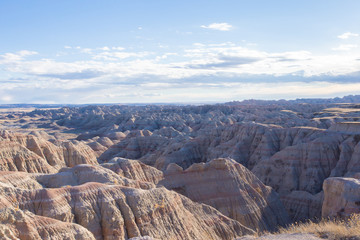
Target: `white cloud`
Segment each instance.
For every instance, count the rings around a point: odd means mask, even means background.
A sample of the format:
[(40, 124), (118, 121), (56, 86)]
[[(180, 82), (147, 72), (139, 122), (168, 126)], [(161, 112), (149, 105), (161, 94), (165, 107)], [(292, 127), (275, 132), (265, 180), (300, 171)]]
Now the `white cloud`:
[(28, 56), (35, 55), (39, 54), (37, 53), (39, 52), (24, 50), (22, 50), (15, 53), (6, 53), (2, 55), (0, 55), (0, 64), (10, 63), (13, 62), (17, 62), (22, 60)]
[(36, 55), (39, 53), (35, 51), (21, 50), (22, 51), (18, 51), (17, 54), (22, 57), (30, 56), (32, 55)]
[(224, 31), (228, 31), (232, 29), (233, 27), (233, 26), (227, 23), (211, 23), (213, 24), (205, 25), (201, 25), (202, 28), (215, 30)]
[(83, 53), (90, 54), (92, 53), (92, 49), (88, 48), (85, 48), (81, 49), (82, 54)]
[(343, 39), (347, 39), (351, 37), (357, 37), (360, 35), (356, 33), (347, 32), (345, 33), (344, 33), (338, 36), (338, 38)]
[[(220, 102), (222, 95), (233, 99), (246, 93), (271, 96), (271, 92), (281, 92), (275, 88), (274, 82), (279, 82), (287, 86), (282, 94), (283, 98), (287, 92), (291, 92), (287, 97), (303, 95), (315, 86), (317, 90), (332, 94), (330, 87), (326, 89), (321, 87), (327, 84), (313, 85), (313, 81), (324, 81), (332, 82), (331, 86), (340, 89), (337, 84), (342, 80), (331, 80), (337, 76), (345, 76), (360, 70), (359, 51), (353, 47), (353, 51), (338, 51), (325, 55), (319, 55), (306, 51), (268, 52), (251, 49), (231, 42), (215, 44), (197, 43), (176, 52), (136, 52), (124, 51), (120, 48), (109, 46), (109, 51), (104, 51), (97, 48), (92, 49), (88, 55), (83, 55), (84, 48), (74, 51), (73, 55), (79, 54), (81, 60), (64, 61), (59, 58), (44, 59), (39, 56), (25, 58), (37, 52), (22, 51), (0, 55), (0, 65), (3, 75), (0, 81), (8, 80), (1, 84), (3, 89), (12, 89), (8, 94), (12, 96), (21, 96), (20, 92), (16, 92), (16, 89), (41, 89), (47, 89), (54, 94), (63, 94), (71, 90), (85, 91), (81, 101), (94, 101), (85, 96), (105, 95), (112, 96), (113, 101), (130, 101), (135, 98), (132, 94), (140, 88), (154, 101), (176, 101), (187, 95), (187, 99), (205, 99), (209, 90), (213, 91), (208, 97), (212, 96)], [(294, 81), (310, 82), (307, 88), (295, 89), (298, 84)], [(343, 92), (358, 89), (360, 84), (346, 87)], [(125, 88), (129, 94), (120, 96), (117, 92), (122, 92)], [(236, 93), (234, 89), (244, 88), (246, 92)], [(233, 95), (227, 95), (225, 89), (234, 91)], [(257, 85), (265, 82), (269, 82), (269, 85)], [(352, 80), (347, 82), (355, 83), (359, 80)], [(101, 89), (100, 93), (95, 93), (97, 89)], [(103, 97), (104, 102), (110, 98)], [(45, 94), (40, 91), (39, 96)], [(262, 90), (256, 91), (260, 86)]]
[(337, 47), (336, 48), (332, 48), (332, 50), (337, 51), (347, 51), (351, 50), (355, 48), (358, 48), (358, 45), (354, 44), (342, 44)]
[(121, 51), (126, 49), (123, 47), (113, 47), (110, 49), (115, 50)]
[(93, 55), (93, 57), (92, 58), (96, 60), (100, 60), (115, 61), (120, 59), (124, 59), (128, 58), (133, 57), (141, 58), (153, 54), (150, 52), (128, 52), (120, 51), (116, 51), (114, 52), (103, 52)]
[(1, 99), (2, 102), (11, 102), (13, 99), (13, 97), (9, 95), (2, 95), (0, 99)]

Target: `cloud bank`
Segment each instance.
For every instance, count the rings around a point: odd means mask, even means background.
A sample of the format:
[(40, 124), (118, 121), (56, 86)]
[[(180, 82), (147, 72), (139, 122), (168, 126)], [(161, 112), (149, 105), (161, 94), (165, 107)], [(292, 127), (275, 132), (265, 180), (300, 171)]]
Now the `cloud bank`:
[(320, 55), (307, 51), (273, 52), (267, 52), (249, 48), (240, 44), (227, 42), (217, 44), (207, 44), (195, 43), (176, 52), (166, 52), (163, 47), (156, 51), (136, 51), (117, 46), (109, 46), (94, 48), (89, 48), (65, 46), (61, 53), (45, 57), (40, 53), (28, 50), (0, 54), (0, 61), (1, 103), (15, 102), (20, 103), (70, 103), (123, 102), (182, 102), (185, 98), (187, 102), (211, 101), (224, 101), (239, 100), (247, 98), (267, 98), (272, 99), (306, 97), (329, 97), (360, 92), (360, 64), (359, 49), (354, 46), (340, 45), (332, 54)]

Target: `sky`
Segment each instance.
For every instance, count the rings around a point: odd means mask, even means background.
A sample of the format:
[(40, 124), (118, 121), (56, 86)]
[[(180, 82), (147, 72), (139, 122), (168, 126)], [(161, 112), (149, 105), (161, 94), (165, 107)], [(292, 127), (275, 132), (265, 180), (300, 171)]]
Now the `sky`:
[(108, 0), (104, 1), (96, 0), (0, 0), (0, 104), (21, 103), (77, 104), (92, 103), (210, 103), (249, 99), (283, 99), (340, 97), (352, 94), (360, 94), (360, 0), (304, 0), (300, 1), (278, 0), (151, 0)]

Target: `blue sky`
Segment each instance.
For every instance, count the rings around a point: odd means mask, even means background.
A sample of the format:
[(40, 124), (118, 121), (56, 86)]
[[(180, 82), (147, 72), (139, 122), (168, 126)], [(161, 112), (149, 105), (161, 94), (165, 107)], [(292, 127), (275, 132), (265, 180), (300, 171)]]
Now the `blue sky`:
[(360, 1), (355, 0), (279, 1), (258, 0), (216, 1), (176, 1), (137, 0), (127, 1), (113, 0), (101, 1), (89, 0), (33, 1), (3, 0), (0, 4), (0, 103), (102, 103), (159, 102), (221, 102), (253, 98), (260, 99), (292, 99), (302, 97), (332, 97), (360, 93)]

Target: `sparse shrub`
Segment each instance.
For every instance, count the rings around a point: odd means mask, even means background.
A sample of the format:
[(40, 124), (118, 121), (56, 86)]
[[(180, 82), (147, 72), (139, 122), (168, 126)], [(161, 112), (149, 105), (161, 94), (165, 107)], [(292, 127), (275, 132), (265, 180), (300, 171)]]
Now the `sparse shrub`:
[(347, 220), (337, 219), (332, 220), (328, 219), (324, 219), (317, 223), (310, 220), (304, 223), (296, 223), (292, 224), (286, 228), (280, 228), (277, 233), (280, 234), (304, 233), (308, 233), (316, 235), (322, 238), (336, 240), (360, 240), (360, 214), (352, 214)]

